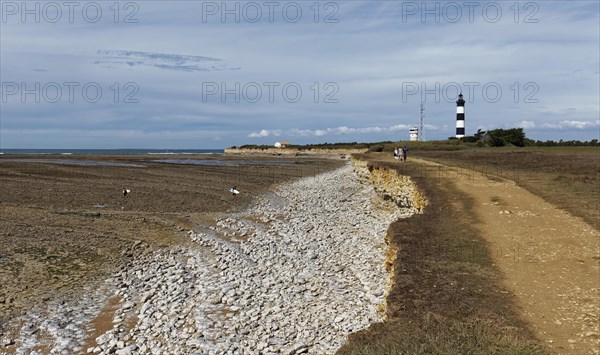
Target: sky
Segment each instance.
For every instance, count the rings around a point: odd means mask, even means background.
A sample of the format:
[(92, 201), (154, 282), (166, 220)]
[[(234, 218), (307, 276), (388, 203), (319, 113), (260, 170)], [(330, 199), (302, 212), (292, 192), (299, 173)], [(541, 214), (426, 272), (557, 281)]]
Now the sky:
[(468, 136), (480, 129), (523, 127), (529, 139), (597, 140), (600, 135), (600, 3), (596, 1), (322, 1), (10, 1), (0, 0), (0, 148), (109, 148), (202, 149), (288, 141), (294, 144), (407, 140), (409, 128), (420, 124), (420, 104), (424, 105), (424, 140), (445, 139), (455, 135), (457, 94), (462, 91), (465, 99), (465, 125)]

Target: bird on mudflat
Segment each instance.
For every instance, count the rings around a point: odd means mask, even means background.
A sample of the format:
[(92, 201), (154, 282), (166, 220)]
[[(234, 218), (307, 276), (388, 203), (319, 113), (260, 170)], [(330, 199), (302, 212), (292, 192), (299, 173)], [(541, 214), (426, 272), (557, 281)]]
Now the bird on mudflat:
[(238, 195), (239, 193), (240, 195), (240, 191), (237, 190), (236, 186), (233, 186), (235, 187), (229, 189), (229, 193), (230, 191), (233, 195), (234, 196)]
[(129, 189), (123, 188), (123, 196), (126, 197), (127, 197), (127, 195), (132, 191)]

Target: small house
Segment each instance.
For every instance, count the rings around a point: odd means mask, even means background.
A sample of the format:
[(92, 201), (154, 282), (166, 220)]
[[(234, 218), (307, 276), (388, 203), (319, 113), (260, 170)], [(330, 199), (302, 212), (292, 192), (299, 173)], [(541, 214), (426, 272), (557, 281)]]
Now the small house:
[(273, 145), (277, 148), (284, 148), (291, 144), (288, 142), (277, 142)]

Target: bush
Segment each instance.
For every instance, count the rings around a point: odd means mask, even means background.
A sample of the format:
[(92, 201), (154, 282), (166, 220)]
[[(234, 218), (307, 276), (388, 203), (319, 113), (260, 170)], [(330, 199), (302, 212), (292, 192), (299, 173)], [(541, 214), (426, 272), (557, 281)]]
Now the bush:
[(479, 141), (480, 139), (479, 137), (475, 136), (466, 136), (461, 139), (463, 142), (470, 143), (475, 143)]
[(383, 152), (384, 148), (384, 146), (382, 145), (371, 145), (368, 150), (370, 152)]
[(509, 129), (497, 129), (486, 132), (490, 138), (489, 142), (492, 147), (498, 147), (503, 146), (509, 144), (520, 147), (524, 147), (526, 141), (525, 133), (523, 128), (513, 128)]

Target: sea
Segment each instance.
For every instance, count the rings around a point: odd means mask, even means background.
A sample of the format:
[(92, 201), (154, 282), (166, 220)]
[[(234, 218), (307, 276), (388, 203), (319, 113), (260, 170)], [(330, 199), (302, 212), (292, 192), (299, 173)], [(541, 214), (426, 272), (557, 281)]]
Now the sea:
[(0, 155), (17, 154), (36, 154), (59, 155), (126, 155), (147, 154), (166, 155), (189, 154), (224, 154), (224, 149), (6, 149), (0, 148)]

